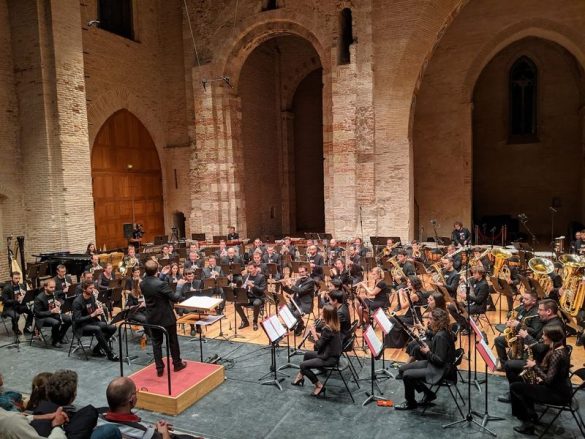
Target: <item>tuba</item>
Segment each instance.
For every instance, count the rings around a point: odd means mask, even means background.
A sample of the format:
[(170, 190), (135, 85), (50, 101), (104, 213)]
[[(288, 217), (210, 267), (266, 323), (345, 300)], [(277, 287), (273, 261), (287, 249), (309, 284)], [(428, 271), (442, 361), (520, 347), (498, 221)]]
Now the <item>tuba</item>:
[(495, 259), (493, 270), (493, 276), (502, 279), (509, 281), (511, 276), (509, 267), (506, 266), (505, 263), (508, 259), (512, 257), (512, 253), (504, 248), (494, 248), (490, 250), (490, 253)]
[(582, 308), (585, 301), (585, 279), (579, 275), (573, 275), (570, 281), (566, 288), (563, 288), (561, 296), (559, 299), (559, 304), (562, 311), (574, 317), (576, 317)]
[(539, 257), (535, 257), (529, 260), (528, 265), (531, 270), (534, 274), (534, 276), (537, 281), (541, 286), (546, 295), (548, 291), (552, 285), (552, 280), (548, 275), (554, 271), (554, 263), (550, 260), (545, 258)]

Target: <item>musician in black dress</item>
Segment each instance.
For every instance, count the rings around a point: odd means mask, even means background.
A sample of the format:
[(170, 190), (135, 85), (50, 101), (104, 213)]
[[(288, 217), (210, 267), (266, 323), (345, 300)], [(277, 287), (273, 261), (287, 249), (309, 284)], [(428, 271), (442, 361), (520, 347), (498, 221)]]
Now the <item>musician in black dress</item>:
[(79, 335), (93, 335), (97, 341), (97, 345), (93, 349), (94, 356), (107, 356), (108, 360), (113, 361), (118, 361), (119, 359), (113, 352), (109, 345), (109, 340), (116, 331), (116, 326), (107, 324), (104, 318), (104, 312), (103, 308), (97, 305), (94, 293), (94, 285), (92, 281), (83, 283), (83, 291), (81, 295), (77, 296), (73, 302), (72, 310), (74, 329)]
[(52, 345), (58, 348), (62, 347), (63, 339), (72, 322), (70, 316), (61, 313), (61, 303), (55, 297), (55, 281), (52, 277), (44, 282), (43, 291), (37, 295), (34, 301), (34, 308), (35, 324), (38, 328), (47, 327), (52, 327)]
[(526, 369), (532, 369), (536, 378), (536, 383), (516, 382), (512, 383), (510, 387), (512, 410), (512, 414), (523, 423), (519, 426), (514, 427), (515, 431), (523, 434), (534, 435), (534, 425), (539, 417), (534, 408), (535, 403), (545, 403), (559, 405), (569, 403), (572, 393), (572, 385), (569, 377), (570, 363), (570, 353), (565, 344), (565, 335), (562, 327), (557, 325), (549, 325), (544, 328), (543, 335), (543, 343), (548, 347), (548, 351), (540, 363), (529, 359), (526, 364)]
[(348, 265), (347, 267), (350, 272), (350, 275), (352, 280), (352, 284), (357, 284), (363, 280), (363, 274), (364, 270), (361, 264), (362, 264), (361, 257), (357, 251), (354, 246), (350, 246), (347, 251), (349, 252)]
[[(407, 277), (405, 288), (399, 289), (396, 293), (401, 309), (407, 309), (405, 313), (400, 317), (403, 323), (409, 326), (414, 326), (419, 325), (422, 321), (422, 316), (421, 307), (425, 305), (428, 294), (422, 292), (422, 283), (417, 276), (413, 275)], [(404, 332), (402, 326), (398, 324), (390, 318), (394, 325), (385, 339), (385, 347), (400, 348), (404, 347), (408, 340), (408, 334)]]
[[(455, 357), (455, 341), (449, 327), (449, 314), (444, 310), (437, 308), (430, 313), (428, 326), (434, 333), (430, 345), (424, 344), (420, 347), (420, 352), (426, 359), (406, 364), (400, 367), (399, 371), (405, 388), (405, 403), (395, 406), (395, 410), (411, 410), (416, 408), (420, 405), (426, 405), (437, 397), (427, 386), (436, 384), (447, 375), (455, 372), (453, 365)], [(415, 398), (415, 392), (424, 393), (423, 399), (418, 403)]]
[[(443, 295), (439, 292), (432, 292), (427, 298), (427, 311), (431, 313), (433, 309), (438, 308), (447, 311), (447, 305)], [(407, 346), (406, 351), (409, 355), (408, 363), (419, 360), (424, 360), (426, 356), (421, 353), (420, 348), (421, 346), (415, 341), (411, 341)], [(426, 327), (421, 324), (414, 324), (415, 328), (419, 334), (423, 334), (421, 338), (428, 343), (432, 338), (434, 334), (428, 325)]]
[(361, 238), (357, 237), (354, 240), (353, 245), (357, 253), (361, 258), (365, 258), (367, 255), (367, 250), (363, 245), (363, 241)]
[[(328, 292), (328, 303), (334, 307), (337, 311), (340, 328), (340, 334), (343, 347), (344, 346), (350, 333), (351, 323), (351, 319), (349, 309), (344, 299), (344, 292), (336, 289)], [(320, 327), (316, 328), (321, 331)]]
[[(145, 300), (140, 288), (141, 280), (139, 275), (140, 271), (137, 266), (133, 271), (133, 276), (126, 302), (125, 307), (130, 310), (127, 319), (130, 321), (136, 322), (140, 324), (146, 323), (145, 306)], [(135, 275), (137, 271), (138, 276)], [(149, 332), (146, 329), (145, 332)]]
[(304, 328), (304, 323), (302, 319), (302, 315), (310, 314), (313, 308), (313, 300), (315, 288), (315, 282), (308, 274), (305, 266), (300, 266), (298, 271), (299, 277), (294, 286), (283, 284), (282, 288), (289, 302), (289, 308), (293, 314), (299, 321), (295, 331), (296, 335), (301, 335)]
[(485, 272), (482, 266), (477, 266), (471, 269), (472, 276), (469, 280), (470, 287), (469, 296), (466, 298), (466, 290), (464, 284), (461, 294), (458, 298), (458, 303), (448, 303), (448, 311), (455, 320), (465, 331), (469, 331), (469, 325), (466, 319), (460, 311), (463, 310), (470, 313), (470, 315), (482, 314), (486, 312), (489, 295), (489, 286), (485, 277)]
[[(260, 266), (250, 261), (247, 266), (247, 274), (243, 280), (242, 288), (245, 289), (248, 297), (248, 306), (253, 306), (253, 328), (256, 332), (258, 328), (258, 318), (260, 311), (260, 309), (264, 302), (267, 283), (265, 276), (260, 271)], [(238, 329), (242, 329), (249, 326), (249, 321), (245, 313), (241, 304), (236, 304), (235, 308), (241, 319), (241, 323)]]
[(22, 335), (18, 325), (21, 314), (26, 314), (26, 321), (24, 331), (27, 334), (32, 332), (33, 313), (24, 302), (23, 300), (26, 294), (26, 286), (20, 283), (21, 277), (21, 273), (14, 271), (12, 274), (11, 279), (4, 287), (2, 291), (2, 298), (3, 308), (2, 317), (11, 319), (13, 332), (17, 335)]
[(454, 223), (454, 230), (452, 231), (451, 238), (452, 242), (457, 246), (463, 246), (471, 244), (471, 233), (469, 229), (465, 228), (461, 222), (458, 221)]
[(379, 267), (374, 267), (370, 273), (375, 285), (369, 289), (365, 282), (360, 283), (358, 287), (358, 292), (361, 300), (359, 307), (360, 323), (363, 325), (369, 323), (371, 314), (372, 314), (380, 308), (388, 309), (389, 303), (389, 299), (390, 289), (384, 280), (384, 271)]
[(315, 386), (312, 395), (317, 396), (323, 392), (325, 388), (311, 369), (334, 366), (338, 363), (342, 350), (340, 331), (340, 327), (337, 310), (332, 305), (328, 304), (323, 307), (321, 319), (323, 323), (320, 336), (313, 325), (311, 329), (311, 333), (316, 341), (315, 344), (315, 351), (306, 352), (300, 366), (300, 370), (293, 381), (291, 385), (300, 386), (304, 385), (304, 377), (306, 376), (311, 382)]

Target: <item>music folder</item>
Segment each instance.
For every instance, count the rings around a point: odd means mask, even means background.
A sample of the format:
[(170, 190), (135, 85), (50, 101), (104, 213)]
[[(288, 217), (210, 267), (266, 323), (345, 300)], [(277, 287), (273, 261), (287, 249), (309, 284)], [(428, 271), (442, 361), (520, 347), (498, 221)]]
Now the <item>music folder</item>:
[(376, 322), (381, 328), (383, 332), (385, 335), (389, 334), (392, 329), (394, 325), (388, 318), (381, 307), (374, 313), (373, 317)]
[(363, 333), (363, 337), (372, 355), (376, 358), (382, 353), (383, 348), (383, 344), (381, 340), (377, 336), (373, 327), (373, 326), (369, 325)]
[(477, 351), (480, 355), (489, 369), (493, 372), (496, 368), (497, 360), (495, 356), (483, 338), (481, 338), (476, 344)]
[(287, 306), (285, 305), (281, 305), (278, 309), (278, 313), (280, 317), (281, 317), (287, 328), (290, 330), (294, 328), (298, 321)]
[(286, 333), (286, 329), (278, 319), (279, 318), (275, 315), (265, 319), (261, 321), (261, 325), (263, 329), (268, 337), (271, 343), (274, 343), (281, 339)]

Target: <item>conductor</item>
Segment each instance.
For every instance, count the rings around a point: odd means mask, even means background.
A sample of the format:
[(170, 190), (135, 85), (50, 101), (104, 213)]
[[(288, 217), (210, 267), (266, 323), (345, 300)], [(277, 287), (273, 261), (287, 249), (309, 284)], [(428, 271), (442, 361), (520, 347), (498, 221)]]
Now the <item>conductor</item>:
[[(175, 294), (168, 283), (161, 280), (156, 276), (157, 268), (157, 262), (149, 259), (145, 264), (145, 270), (146, 276), (141, 283), (140, 287), (145, 299), (146, 311), (146, 320), (148, 324), (162, 326), (167, 331), (169, 338), (169, 345), (175, 372), (179, 371), (186, 368), (187, 364), (181, 360), (180, 351), (176, 327), (176, 317), (174, 313), (173, 306), (173, 302), (179, 302), (181, 297), (179, 290)], [(164, 364), (162, 358), (162, 345), (164, 334), (161, 329), (151, 328), (154, 359), (156, 364), (157, 376), (161, 377), (164, 372)]]

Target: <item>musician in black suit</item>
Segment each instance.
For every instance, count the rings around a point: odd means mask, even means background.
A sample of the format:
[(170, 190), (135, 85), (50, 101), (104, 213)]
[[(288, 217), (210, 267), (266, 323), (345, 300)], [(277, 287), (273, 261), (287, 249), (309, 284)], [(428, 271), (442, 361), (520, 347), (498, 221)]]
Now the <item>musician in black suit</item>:
[(444, 257), (440, 260), (443, 266), (443, 273), (444, 281), (436, 282), (436, 285), (444, 287), (452, 298), (455, 298), (457, 290), (459, 284), (460, 276), (458, 272), (453, 268), (453, 259), (450, 257)]
[(461, 270), (462, 264), (462, 257), (461, 252), (457, 252), (457, 248), (454, 244), (450, 244), (447, 248), (447, 252), (445, 256), (446, 257), (450, 257), (453, 261), (453, 266), (454, 270), (459, 271)]
[(97, 305), (94, 293), (94, 285), (92, 281), (83, 281), (83, 293), (76, 297), (72, 306), (72, 312), (75, 331), (81, 335), (93, 335), (97, 341), (97, 345), (93, 348), (93, 355), (100, 357), (105, 355), (111, 361), (118, 361), (119, 359), (113, 352), (109, 345), (109, 340), (116, 331), (116, 326), (107, 324), (104, 318), (104, 312), (103, 308)]
[(324, 274), (323, 270), (324, 260), (322, 255), (318, 253), (317, 248), (314, 244), (307, 248), (308, 253), (307, 258), (310, 265), (311, 269), (310, 277), (316, 282), (322, 281), (324, 278)]
[[(203, 269), (202, 276), (202, 280), (209, 279), (216, 279), (220, 277), (225, 277), (223, 272), (222, 267), (217, 265), (217, 260), (215, 256), (210, 256), (208, 259), (208, 266)], [(213, 290), (214, 294), (220, 296), (223, 301), (217, 308), (218, 315), (222, 313), (225, 305), (225, 296), (223, 288), (215, 287)]]
[(247, 253), (248, 257), (248, 260), (251, 261), (255, 252), (259, 251), (262, 256), (265, 253), (266, 249), (264, 245), (261, 240), (262, 239), (256, 238), (254, 241), (253, 246), (249, 249)]
[(463, 227), (463, 225), (460, 221), (454, 222), (454, 229), (452, 232), (451, 239), (453, 243), (457, 246), (463, 246), (471, 244), (471, 233), (468, 229)]
[(26, 286), (20, 283), (21, 277), (21, 273), (15, 271), (12, 273), (11, 280), (4, 287), (2, 291), (2, 301), (4, 306), (3, 308), (2, 317), (11, 319), (13, 332), (17, 335), (21, 335), (21, 332), (18, 326), (18, 324), (21, 314), (26, 314), (26, 321), (24, 331), (26, 333), (31, 333), (32, 331), (33, 313), (23, 301), (26, 293)]
[(61, 313), (61, 303), (55, 297), (55, 290), (56, 286), (54, 278), (50, 278), (45, 281), (43, 287), (43, 291), (36, 296), (33, 309), (36, 322), (34, 323), (38, 328), (47, 327), (52, 327), (52, 346), (59, 348), (62, 346), (63, 338), (72, 322), (70, 316)]
[(238, 273), (228, 274), (228, 280), (233, 283), (241, 284), (242, 278), (240, 273), (242, 266), (242, 262), (241, 257), (237, 256), (235, 248), (231, 247), (227, 249), (227, 256), (221, 259), (221, 266), (229, 266), (231, 271), (233, 267), (236, 264), (241, 266)]
[(228, 228), (227, 240), (230, 241), (239, 240), (239, 234), (235, 231), (235, 227), (231, 226)]
[(361, 264), (361, 257), (357, 251), (354, 246), (350, 246), (347, 251), (349, 252), (349, 256), (348, 267), (352, 281), (352, 285), (361, 282), (363, 279), (363, 268)]
[[(328, 293), (329, 303), (331, 305), (336, 309), (338, 317), (340, 328), (339, 330), (342, 343), (342, 347), (344, 346), (350, 333), (351, 323), (351, 319), (349, 309), (344, 299), (344, 295), (343, 291), (337, 290), (333, 290)], [(322, 325), (316, 329), (322, 330)]]
[(189, 252), (188, 258), (185, 262), (184, 265), (184, 269), (190, 269), (195, 270), (198, 268), (202, 268), (204, 263), (200, 256), (198, 252), (194, 250)]
[[(170, 349), (175, 372), (182, 370), (186, 367), (186, 363), (181, 360), (179, 343), (177, 334), (175, 314), (173, 308), (173, 303), (181, 301), (181, 296), (180, 292), (173, 292), (169, 284), (159, 279), (156, 276), (158, 265), (155, 261), (150, 260), (145, 263), (145, 271), (146, 275), (140, 285), (141, 290), (145, 298), (147, 323), (154, 325), (162, 326), (168, 333)], [(164, 371), (164, 363), (162, 359), (162, 345), (164, 334), (160, 329), (152, 328), (151, 331), (155, 364), (158, 376), (162, 376)]]
[(285, 260), (289, 258), (289, 256), (291, 261), (297, 260), (296, 259), (297, 251), (298, 251), (296, 246), (292, 244), (292, 241), (290, 237), (285, 237), (280, 252), (282, 256), (282, 259)]
[[(260, 266), (251, 261), (247, 266), (247, 275), (243, 281), (242, 287), (246, 290), (248, 298), (248, 306), (253, 306), (253, 328), (255, 332), (258, 328), (258, 318), (260, 311), (260, 307), (264, 304), (265, 293), (267, 286), (266, 278), (260, 271)], [(241, 319), (241, 323), (238, 329), (242, 329), (249, 326), (249, 322), (241, 304), (236, 304), (235, 308)]]
[(340, 332), (340, 326), (338, 318), (338, 311), (330, 304), (326, 304), (322, 310), (322, 321), (323, 323), (320, 335), (319, 336), (314, 326), (310, 329), (315, 341), (315, 351), (306, 352), (300, 366), (300, 370), (293, 381), (291, 385), (300, 386), (304, 385), (304, 376), (308, 377), (315, 387), (312, 395), (317, 396), (323, 392), (325, 388), (311, 369), (334, 366), (337, 364), (342, 353), (342, 348)]
[(354, 248), (361, 258), (365, 258), (367, 255), (367, 249), (363, 246), (363, 242), (361, 238), (357, 237), (356, 237), (353, 244)]
[(466, 289), (463, 288), (458, 298), (458, 306), (453, 303), (448, 303), (448, 310), (451, 315), (464, 330), (469, 331), (469, 326), (467, 320), (462, 314), (458, 312), (458, 308), (469, 312), (470, 315), (481, 314), (486, 312), (489, 295), (489, 286), (485, 277), (485, 272), (482, 266), (477, 266), (471, 269), (472, 276), (469, 280), (470, 286), (469, 296), (466, 298)]
[(267, 252), (262, 256), (262, 260), (264, 264), (276, 264), (276, 272), (274, 276), (274, 280), (278, 280), (282, 278), (282, 259), (279, 253), (275, 251), (274, 246), (271, 245), (267, 247)]
[(227, 257), (228, 255), (227, 251), (228, 249), (226, 243), (227, 242), (223, 239), (219, 241), (219, 247), (214, 253), (214, 254), (219, 262), (221, 259)]
[(95, 284), (92, 273), (89, 271), (85, 271), (81, 276), (80, 280), (76, 287), (75, 292), (75, 296), (81, 295), (83, 291), (83, 284), (85, 281), (89, 281)]
[(404, 275), (408, 276), (412, 276), (416, 275), (416, 271), (414, 265), (408, 259), (406, 250), (400, 249), (397, 253), (397, 261), (403, 271)]
[(581, 248), (583, 245), (583, 237), (580, 230), (575, 233), (575, 238), (574, 240), (570, 242), (570, 253), (580, 255), (581, 253)]
[[(417, 408), (418, 404), (425, 405), (434, 400), (437, 396), (426, 386), (437, 384), (445, 376), (454, 372), (453, 364), (455, 357), (455, 340), (450, 330), (449, 315), (444, 309), (436, 308), (430, 312), (428, 324), (434, 335), (429, 346), (423, 343), (419, 351), (426, 359), (406, 364), (400, 367), (399, 371), (405, 388), (405, 403), (395, 406), (395, 410), (411, 410)], [(417, 402), (415, 398), (415, 390), (420, 393), (424, 393), (423, 401)]]
[[(303, 314), (307, 314), (311, 313), (313, 305), (313, 300), (315, 288), (315, 282), (312, 278), (308, 276), (307, 270), (305, 266), (300, 266), (298, 271), (299, 277), (294, 286), (290, 286), (284, 283), (282, 289), (286, 294), (288, 299), (290, 299), (289, 308), (293, 314), (299, 321), (295, 331), (296, 335), (301, 335), (304, 328), (304, 323), (297, 307), (301, 310)], [(292, 302), (293, 300), (296, 305), (296, 307)]]
[(337, 241), (335, 239), (331, 239), (329, 242), (325, 252), (325, 256), (327, 259), (327, 265), (333, 265), (336, 260), (342, 257), (343, 249), (337, 245)]
[(71, 276), (66, 273), (66, 266), (61, 264), (57, 266), (57, 275), (53, 278), (55, 282), (55, 297), (59, 300), (63, 302), (65, 297), (69, 291), (69, 287), (72, 283)]

